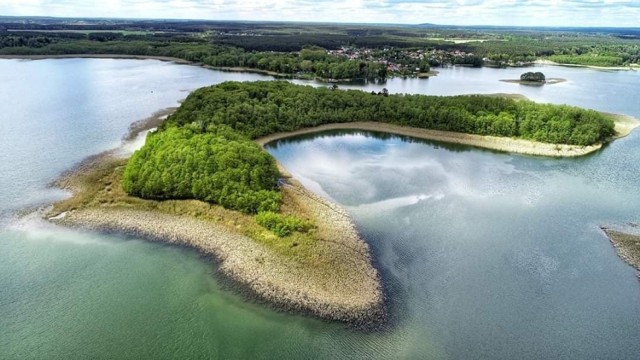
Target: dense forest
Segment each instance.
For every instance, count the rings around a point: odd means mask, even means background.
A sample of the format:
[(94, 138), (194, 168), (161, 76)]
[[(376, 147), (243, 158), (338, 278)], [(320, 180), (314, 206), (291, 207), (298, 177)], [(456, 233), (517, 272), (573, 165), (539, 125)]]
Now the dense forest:
[(208, 43), (202, 40), (193, 39), (189, 42), (172, 40), (168, 41), (155, 40), (151, 41), (140, 40), (134, 35), (125, 36), (117, 33), (77, 34), (66, 34), (61, 38), (30, 33), (17, 35), (8, 35), (0, 33), (0, 54), (30, 55), (101, 54), (113, 54), (172, 57), (216, 67), (243, 67), (274, 72), (287, 75), (304, 75), (315, 76), (326, 79), (384, 79), (387, 75), (387, 69), (384, 63), (360, 60), (351, 60), (343, 56), (330, 55), (322, 48), (312, 47), (293, 53), (245, 51), (239, 48)]
[(129, 160), (123, 178), (123, 188), (128, 194), (151, 199), (196, 199), (221, 205), (226, 208), (252, 214), (262, 211), (277, 211), (279, 207), (280, 195), (275, 189), (279, 174), (273, 158), (250, 140), (223, 126), (205, 128), (197, 126), (187, 126), (179, 128), (172, 127), (160, 132), (148, 134), (144, 147), (135, 152)]
[(345, 91), (297, 85), (286, 82), (267, 81), (248, 83), (228, 82), (200, 89), (192, 93), (166, 123), (165, 127), (203, 122), (209, 125), (225, 125), (250, 138), (255, 138), (278, 132), (283, 132), (330, 123), (362, 121), (377, 121), (415, 127), (475, 134), (516, 137), (544, 142), (585, 145), (601, 142), (613, 134), (613, 122), (597, 112), (574, 107), (535, 103), (504, 98), (473, 95), (446, 97), (418, 95), (376, 95), (356, 90)]

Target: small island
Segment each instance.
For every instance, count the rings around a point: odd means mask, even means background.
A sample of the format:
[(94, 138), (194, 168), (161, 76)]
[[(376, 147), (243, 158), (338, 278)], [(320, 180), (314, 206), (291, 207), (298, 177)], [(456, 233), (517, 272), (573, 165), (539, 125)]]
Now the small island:
[(74, 196), (55, 204), (46, 215), (51, 221), (68, 226), (128, 234), (194, 249), (218, 261), (220, 276), (230, 280), (240, 292), (283, 310), (307, 314), (360, 327), (375, 327), (386, 320), (383, 285), (367, 244), (359, 235), (348, 214), (339, 206), (308, 191), (263, 149), (264, 144), (279, 138), (330, 128), (373, 130), (513, 152), (552, 156), (576, 156), (598, 150), (603, 143), (626, 134), (639, 124), (636, 119), (625, 118), (624, 127), (618, 125), (624, 118), (564, 105), (538, 104), (527, 100), (496, 96), (465, 95), (444, 97), (419, 95), (381, 94), (297, 85), (281, 81), (227, 82), (194, 91), (167, 119), (158, 124), (157, 119), (135, 126), (135, 133), (157, 126), (157, 130), (147, 134), (145, 145), (128, 159), (111, 151), (91, 158), (58, 181), (58, 186), (71, 190)]
[(534, 82), (539, 82), (544, 83), (546, 79), (545, 75), (541, 72), (526, 72), (521, 75), (520, 78), (521, 81)]
[(541, 86), (546, 84), (550, 84), (548, 85), (564, 82), (566, 81), (566, 79), (556, 78), (551, 78), (547, 79), (545, 75), (541, 72), (524, 72), (520, 77), (520, 79), (516, 80), (500, 80), (504, 82), (517, 83), (522, 85), (535, 86)]

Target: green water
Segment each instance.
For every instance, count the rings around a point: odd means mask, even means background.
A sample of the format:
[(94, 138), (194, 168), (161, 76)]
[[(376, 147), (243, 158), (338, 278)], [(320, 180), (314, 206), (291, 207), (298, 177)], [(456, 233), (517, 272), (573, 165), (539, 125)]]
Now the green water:
[[(568, 161), (519, 156), (362, 132), (335, 132), (281, 141), (270, 146), (269, 150), (309, 188), (346, 206), (373, 251), (387, 286), (391, 322), (387, 328), (375, 333), (363, 333), (314, 319), (276, 312), (266, 306), (248, 301), (215, 277), (215, 265), (192, 251), (130, 238), (64, 229), (30, 216), (18, 220), (15, 211), (59, 198), (65, 194), (46, 187), (55, 176), (87, 156), (119, 144), (130, 123), (177, 102), (190, 89), (226, 80), (264, 80), (261, 75), (224, 73), (154, 61), (75, 59), (35, 61), (0, 61), (0, 209), (0, 359), (173, 358), (483, 358), (492, 359), (587, 358), (636, 359), (640, 353), (640, 285), (633, 270), (618, 259), (597, 225), (618, 224), (640, 220), (640, 132), (618, 141), (593, 156)], [(640, 106), (633, 100), (640, 83), (637, 73), (609, 73), (560, 68), (553, 76), (575, 79), (553, 87), (516, 89), (542, 101), (563, 102), (640, 116)], [(459, 83), (462, 76), (474, 92), (491, 92), (506, 75), (497, 70), (443, 69), (440, 92), (465, 91)], [(438, 92), (434, 84), (393, 79), (384, 85), (394, 92)], [(598, 92), (599, 84), (608, 84), (606, 92)]]

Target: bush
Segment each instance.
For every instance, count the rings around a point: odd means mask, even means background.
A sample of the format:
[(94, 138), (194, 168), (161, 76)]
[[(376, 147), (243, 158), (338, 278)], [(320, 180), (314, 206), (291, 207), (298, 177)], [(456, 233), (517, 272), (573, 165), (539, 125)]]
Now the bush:
[(307, 232), (312, 226), (310, 222), (291, 215), (284, 215), (269, 211), (261, 212), (255, 217), (258, 224), (273, 232), (280, 237), (285, 237), (296, 231), (301, 232)]

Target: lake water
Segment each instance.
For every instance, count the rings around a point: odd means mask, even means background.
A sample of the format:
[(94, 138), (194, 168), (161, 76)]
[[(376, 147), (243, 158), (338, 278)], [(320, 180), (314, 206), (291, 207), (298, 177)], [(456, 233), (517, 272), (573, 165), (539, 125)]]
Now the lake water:
[[(640, 216), (640, 132), (618, 141), (592, 156), (567, 161), (506, 154), (362, 132), (336, 132), (285, 140), (272, 144), (268, 150), (311, 189), (344, 205), (373, 249), (389, 289), (392, 322), (388, 330), (366, 334), (305, 317), (280, 313), (242, 299), (216, 280), (213, 265), (193, 252), (136, 239), (63, 229), (32, 217), (17, 219), (14, 212), (60, 198), (64, 193), (46, 187), (58, 174), (89, 155), (117, 146), (130, 123), (177, 103), (189, 90), (223, 81), (271, 79), (261, 75), (214, 72), (200, 68), (153, 61), (86, 59), (29, 61), (0, 60), (0, 278), (0, 359), (33, 358), (470, 358), (599, 358), (636, 359), (640, 353), (640, 285), (633, 270), (619, 259), (597, 226), (637, 221)], [(498, 82), (505, 78), (517, 78), (523, 69), (445, 69), (429, 80), (393, 79), (382, 85), (364, 85), (367, 91), (387, 88), (392, 92), (443, 94), (508, 92), (523, 94), (540, 101), (565, 103), (640, 116), (640, 104), (633, 97), (640, 89), (638, 72), (611, 72), (553, 67), (542, 69), (548, 77), (567, 78), (569, 82), (537, 88)]]

